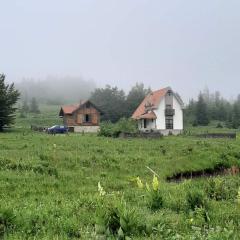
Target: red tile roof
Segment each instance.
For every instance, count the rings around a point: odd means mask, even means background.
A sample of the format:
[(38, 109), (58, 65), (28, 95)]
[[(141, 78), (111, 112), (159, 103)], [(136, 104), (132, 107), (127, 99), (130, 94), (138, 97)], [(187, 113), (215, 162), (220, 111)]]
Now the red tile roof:
[(77, 104), (65, 105), (61, 107), (61, 111), (62, 110), (64, 114), (71, 114), (87, 102), (88, 101), (84, 100), (82, 102), (81, 100), (79, 104)]
[(73, 105), (68, 105), (62, 106), (63, 113), (66, 114), (71, 114), (81, 105), (79, 104), (71, 104)]
[(146, 113), (145, 105), (152, 105), (153, 108), (157, 108), (161, 100), (171, 88), (167, 87), (168, 88), (165, 88), (152, 92), (145, 97), (145, 98), (135, 111), (132, 116), (133, 119), (139, 119), (141, 116), (142, 115)]

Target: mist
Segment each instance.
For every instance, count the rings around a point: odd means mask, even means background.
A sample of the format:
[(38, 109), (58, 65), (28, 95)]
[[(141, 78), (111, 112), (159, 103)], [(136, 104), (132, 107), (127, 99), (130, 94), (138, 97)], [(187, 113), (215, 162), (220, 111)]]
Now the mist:
[[(0, 72), (6, 73), (7, 81), (21, 82), (23, 77), (32, 77), (35, 82), (48, 76), (83, 76), (87, 79), (93, 79), (97, 87), (103, 87), (107, 84), (121, 88), (128, 91), (135, 82), (142, 82), (153, 89), (170, 86), (181, 95), (185, 102), (190, 98), (197, 96), (200, 90), (207, 86), (212, 92), (219, 91), (227, 98), (235, 98), (240, 91), (240, 46), (240, 0), (234, 0), (208, 0), (196, 1), (188, 0), (184, 1), (174, 0), (170, 1), (152, 0), (123, 0), (119, 1), (107, 0), (74, 0), (70, 1), (64, 0), (39, 1), (21, 0), (22, 1), (12, 0), (1, 2), (0, 29), (1, 34), (0, 53)], [(47, 91), (47, 82), (43, 87)], [(63, 92), (65, 98), (67, 93)], [(63, 89), (64, 84), (60, 83)], [(48, 96), (52, 94), (48, 92)]]
[(26, 78), (21, 81), (16, 83), (16, 86), (19, 90), (21, 94), (21, 101), (28, 101), (33, 97), (37, 99), (40, 103), (56, 104), (56, 105), (68, 103), (76, 103), (81, 100), (88, 99), (96, 87), (95, 81), (90, 80), (86, 80), (80, 77), (76, 77), (68, 76), (63, 77), (49, 76), (48, 78), (42, 79)]

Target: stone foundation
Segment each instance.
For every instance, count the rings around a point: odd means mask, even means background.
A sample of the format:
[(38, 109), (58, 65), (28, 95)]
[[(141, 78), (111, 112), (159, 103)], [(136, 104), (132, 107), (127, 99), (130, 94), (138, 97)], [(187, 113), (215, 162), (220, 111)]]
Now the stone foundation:
[(182, 133), (182, 130), (172, 129), (174, 130), (160, 130), (160, 131), (163, 136), (174, 135), (178, 135)]
[(100, 129), (100, 127), (98, 126), (74, 126), (74, 132), (79, 133), (97, 133)]
[[(164, 129), (160, 130), (152, 130), (152, 132), (156, 132), (160, 133), (164, 136), (174, 135), (178, 135), (182, 133), (182, 130), (177, 129), (167, 130)], [(139, 131), (147, 133), (148, 131), (150, 134), (151, 130), (142, 130), (142, 129)]]

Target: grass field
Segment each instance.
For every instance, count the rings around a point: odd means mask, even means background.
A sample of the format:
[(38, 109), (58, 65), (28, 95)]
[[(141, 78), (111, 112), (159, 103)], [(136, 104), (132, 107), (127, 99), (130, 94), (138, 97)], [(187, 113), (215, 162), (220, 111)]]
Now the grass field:
[[(199, 179), (184, 181), (180, 183), (166, 183), (166, 177), (182, 171), (191, 171), (209, 168), (213, 168), (217, 165), (226, 166), (240, 166), (240, 140), (226, 140), (200, 139), (190, 136), (166, 137), (158, 140), (136, 139), (118, 139), (99, 137), (95, 135), (80, 134), (58, 135), (54, 136), (30, 131), (27, 126), (32, 119), (17, 119), (18, 128), (0, 135), (0, 238), (11, 239), (212, 239), (239, 239), (240, 233), (240, 191), (239, 194), (240, 179), (239, 175), (215, 177), (211, 180), (205, 179)], [(47, 114), (48, 123), (54, 123), (54, 114)], [(149, 168), (156, 172), (158, 180), (153, 178), (153, 174)], [(46, 122), (43, 113), (40, 122)]]

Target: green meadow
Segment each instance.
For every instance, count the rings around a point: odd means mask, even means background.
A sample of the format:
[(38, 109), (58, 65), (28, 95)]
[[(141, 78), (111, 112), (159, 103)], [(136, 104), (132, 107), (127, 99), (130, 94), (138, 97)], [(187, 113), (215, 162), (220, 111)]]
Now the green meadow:
[(240, 139), (235, 140), (223, 139), (204, 139), (186, 135), (176, 137), (172, 136), (156, 139), (128, 139), (100, 137), (96, 135), (85, 134), (51, 135), (30, 131), (29, 126), (33, 121), (35, 125), (49, 125), (57, 122), (56, 116), (50, 108), (49, 114), (42, 114), (21, 119), (17, 119), (16, 128), (0, 134), (0, 238), (5, 239), (190, 239), (239, 239), (240, 233), (240, 174), (215, 176), (208, 178), (199, 178), (177, 182), (167, 182), (166, 178), (180, 172), (213, 169), (217, 166), (228, 168), (232, 166), (240, 167)]

